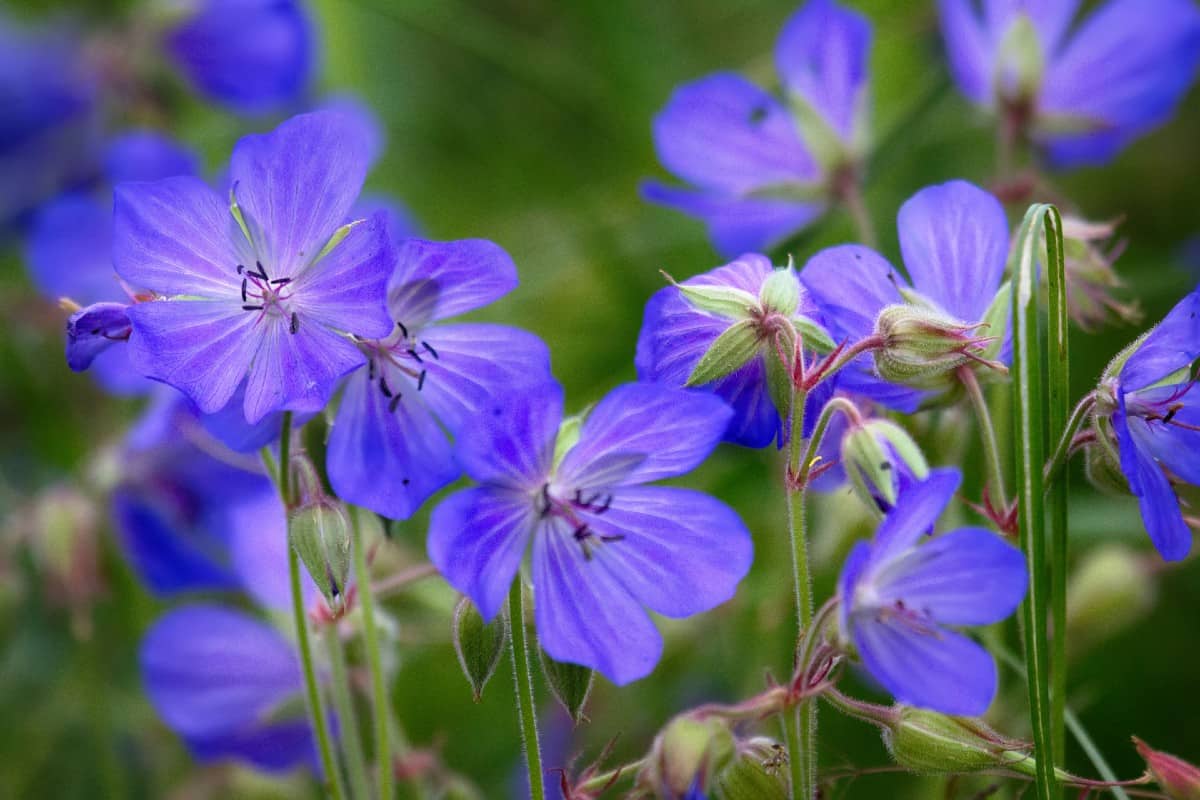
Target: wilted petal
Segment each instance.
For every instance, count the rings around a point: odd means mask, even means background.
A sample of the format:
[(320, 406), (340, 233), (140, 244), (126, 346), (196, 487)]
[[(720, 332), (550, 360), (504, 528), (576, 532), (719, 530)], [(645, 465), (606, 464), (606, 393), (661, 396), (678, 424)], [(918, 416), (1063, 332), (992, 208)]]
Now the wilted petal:
[(992, 532), (979, 528), (965, 528), (937, 537), (893, 561), (874, 576), (873, 581), (882, 603), (899, 600), (905, 608), (919, 612), (940, 623), (956, 625), (983, 625), (995, 623), (1012, 614), (1024, 596), (1028, 581), (1023, 553)]
[[(707, 392), (671, 388), (660, 384), (640, 383), (620, 386), (604, 397), (585, 419), (578, 442), (565, 456), (559, 469), (559, 479), (567, 485), (586, 487), (638, 484), (676, 476), (694, 469), (709, 455), (721, 438), (732, 416), (732, 411), (720, 398)], [(597, 465), (615, 454), (640, 456), (621, 476), (609, 476), (610, 482), (597, 480), (601, 470)]]
[(504, 396), (495, 398), (480, 411), (476, 420), (457, 434), (456, 457), (467, 474), (479, 483), (490, 483), (528, 491), (537, 490), (550, 471), (558, 430), (562, 420), (563, 397), (561, 388), (556, 383), (514, 388)]
[(683, 617), (706, 611), (730, 599), (751, 565), (753, 550), (750, 534), (735, 511), (723, 503), (701, 492), (676, 487), (631, 487), (615, 492), (608, 510), (601, 514), (583, 512), (581, 516), (596, 536), (620, 536), (624, 538), (595, 547), (593, 559), (602, 560), (636, 600), (656, 612), (670, 617)]
[(451, 443), (414, 387), (393, 377), (391, 391), (400, 393), (400, 399), (394, 403), (368, 377), (366, 370), (359, 369), (348, 381), (328, 443), (327, 467), (332, 488), (341, 499), (393, 519), (407, 519), (432, 494), (458, 477), (459, 469), (454, 460)]
[(486, 487), (463, 490), (451, 494), (434, 509), (430, 519), (427, 547), (430, 559), (450, 584), (471, 598), (484, 618), (490, 620), (501, 609), (518, 569), (536, 521), (534, 507), (529, 497), (510, 491)]
[(588, 560), (566, 524), (560, 519), (540, 527), (534, 541), (533, 562), (536, 625), (540, 644), (551, 657), (559, 661), (580, 664), (596, 669), (619, 686), (649, 675), (661, 655), (662, 639), (647, 613), (621, 583), (611, 567), (598, 557)]
[(1008, 248), (1008, 224), (1003, 208), (993, 195), (965, 181), (952, 181), (947, 183), (924, 188), (904, 203), (899, 212), (897, 222), (904, 263), (916, 290), (942, 306), (943, 310), (965, 322), (976, 322), (983, 318), (997, 291), (1004, 271)]
[(1121, 389), (1125, 392), (1136, 391), (1166, 378), (1173, 373), (1186, 368), (1200, 356), (1200, 289), (1185, 296), (1146, 337), (1124, 364), (1119, 374)]
[(850, 634), (870, 674), (900, 702), (957, 716), (981, 716), (986, 712), (996, 692), (997, 672), (994, 661), (985, 649), (967, 637), (949, 630), (895, 618), (884, 622), (870, 611), (852, 616)]
[(370, 160), (370, 142), (363, 129), (352, 119), (333, 111), (320, 111), (293, 117), (268, 134), (246, 136), (237, 143), (230, 160), (230, 176), (234, 193), (249, 227), (257, 254), (272, 278), (297, 278), (321, 251), (346, 218), (361, 189)]
[(388, 306), (393, 316), (411, 328), (417, 328), (429, 322), (447, 318), (488, 305), (514, 289), (518, 285), (517, 271), (512, 259), (501, 247), (487, 240), (477, 239), (437, 242), (413, 238), (400, 244), (395, 270), (388, 284)]
[(89, 306), (74, 313), (68, 318), (67, 329), (66, 359), (69, 367), (76, 372), (86, 370), (97, 356), (114, 344), (123, 344), (129, 338), (132, 329), (125, 303), (101, 302)]

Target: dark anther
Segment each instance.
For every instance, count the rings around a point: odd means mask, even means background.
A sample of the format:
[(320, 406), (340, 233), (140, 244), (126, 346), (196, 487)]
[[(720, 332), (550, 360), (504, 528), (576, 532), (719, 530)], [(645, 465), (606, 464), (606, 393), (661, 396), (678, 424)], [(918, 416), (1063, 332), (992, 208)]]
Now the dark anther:
[(880, 469), (883, 471), (891, 471), (892, 467), (891, 463), (885, 461), (880, 464)]
[(265, 271), (265, 269), (260, 261), (256, 261), (256, 266), (258, 271), (257, 274), (262, 280), (269, 280), (269, 277)]
[(381, 391), (385, 396), (390, 398), (393, 397), (393, 393), (388, 385), (386, 381), (386, 376), (380, 376), (379, 381), (379, 386)]
[(422, 346), (436, 359), (440, 360), (440, 356), (434, 348), (427, 342), (422, 342)]
[(374, 381), (375, 377), (375, 363), (374, 359), (368, 359), (368, 377), (369, 381)]
[(1169, 407), (1168, 412), (1163, 419), (1163, 424), (1169, 424), (1175, 416), (1183, 407), (1183, 403), (1176, 403)]
[(248, 311), (262, 310), (265, 307), (262, 305), (243, 305), (241, 309)]
[(238, 263), (237, 268), (237, 273), (242, 275), (245, 270), (246, 269), (244, 265)]
[(541, 506), (537, 509), (540, 517), (544, 517), (550, 512), (552, 505), (552, 501), (549, 494), (549, 484), (543, 484), (540, 496)]
[(397, 320), (396, 323), (397, 327), (401, 330), (402, 335), (406, 340), (409, 336), (408, 329), (401, 321)]
[(407, 349), (407, 353), (415, 359), (419, 363), (424, 363), (420, 356), (414, 348)]
[(582, 542), (593, 535), (588, 525), (585, 522), (573, 530), (573, 535), (576, 540)]
[(290, 317), (289, 330), (291, 334), (297, 334), (299, 327), (299, 319), (297, 313), (293, 312)]
[(274, 279), (269, 282), (273, 285), (280, 286), (285, 285), (291, 282), (293, 278), (284, 278)]
[(417, 388), (419, 392), (423, 389), (423, 385), (425, 381), (427, 373), (426, 370), (422, 370), (419, 375)]
[(592, 509), (593, 513), (598, 514), (603, 514), (610, 508), (613, 500), (613, 495), (609, 494), (604, 499), (602, 505), (598, 506), (593, 506)]
[(247, 292), (248, 279), (244, 278), (241, 285), (241, 297), (244, 303), (248, 301)]
[(585, 504), (582, 498), (582, 490), (578, 488), (574, 491), (573, 502), (577, 505), (581, 506), (585, 505)]
[(623, 541), (626, 537), (622, 534), (610, 534), (606, 535), (601, 535), (599, 538), (604, 542), (614, 542)]
[(398, 405), (402, 398), (402, 394), (398, 393), (389, 401), (388, 407), (389, 413), (394, 413)]

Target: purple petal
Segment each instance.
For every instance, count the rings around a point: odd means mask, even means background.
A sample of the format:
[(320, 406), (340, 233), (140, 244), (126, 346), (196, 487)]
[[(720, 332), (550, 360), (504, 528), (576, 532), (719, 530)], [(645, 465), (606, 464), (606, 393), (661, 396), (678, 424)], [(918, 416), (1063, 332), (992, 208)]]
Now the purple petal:
[(105, 174), (111, 184), (135, 181), (153, 181), (175, 176), (199, 174), (199, 164), (196, 155), (165, 134), (147, 129), (126, 131), (110, 140), (105, 155)]
[(1040, 99), (1040, 112), (1067, 115), (1093, 121), (1104, 130), (1096, 136), (1049, 138), (1052, 156), (1062, 166), (1106, 160), (1128, 141), (1167, 120), (1193, 81), (1200, 58), (1200, 12), (1190, 0), (1111, 0), (1086, 19), (1048, 70)]
[(1182, 404), (1196, 384), (1184, 384), (1147, 389), (1137, 393), (1137, 402), (1157, 406), (1162, 414), (1171, 414), (1171, 423), (1147, 419), (1140, 416), (1127, 416), (1129, 431), (1137, 448), (1155, 458), (1181, 480), (1194, 485), (1200, 485), (1200, 407)]
[(997, 672), (993, 659), (981, 646), (963, 635), (941, 628), (925, 629), (911, 627), (903, 621), (880, 621), (872, 613), (852, 615), (850, 634), (870, 674), (902, 703), (960, 716), (981, 716), (986, 712), (996, 692)]
[(856, 589), (871, 559), (871, 545), (863, 540), (854, 544), (847, 556), (838, 580), (839, 623), (843, 631), (851, 631), (850, 618)]
[(984, 28), (971, 0), (938, 0), (941, 24), (951, 72), (961, 92), (978, 105), (987, 105), (991, 103), (993, 93), (994, 45), (990, 32)]
[(400, 392), (400, 401), (387, 397), (375, 383), (369, 381), (366, 370), (359, 369), (348, 381), (328, 443), (327, 468), (332, 488), (341, 499), (393, 519), (408, 519), (428, 497), (457, 478), (459, 473), (450, 442), (415, 387), (397, 380), (397, 371), (388, 372), (392, 392)]
[[(360, 136), (367, 142), (368, 162), (370, 166), (376, 164), (386, 151), (387, 135), (381, 122), (368, 103), (352, 94), (338, 94), (323, 101), (319, 110), (331, 111), (345, 116), (360, 129)], [(364, 218), (379, 209), (372, 209), (367, 213), (362, 213), (353, 218)]]
[[(231, 563), (243, 589), (261, 606), (274, 611), (290, 611), (292, 601), (288, 555), (287, 520), (283, 506), (274, 487), (268, 486), (266, 491), (232, 504), (223, 513), (229, 532), (229, 546)], [(319, 598), (319, 591), (305, 569), (301, 574), (303, 602), (309, 607)]]
[[(213, 414), (204, 414), (196, 410), (198, 421), (207, 433), (235, 452), (242, 453), (252, 453), (278, 440), (281, 430), (283, 412), (268, 414), (252, 425), (246, 421), (244, 410), (246, 385), (244, 380), (223, 408)], [(310, 415), (298, 414), (293, 421), (293, 426), (297, 429), (309, 420)]]
[(303, 324), (314, 323), (367, 338), (383, 338), (395, 327), (386, 307), (386, 286), (395, 262), (396, 253), (388, 237), (385, 215), (378, 214), (354, 225), (342, 241), (316, 263), (304, 271), (291, 284), (293, 303), (292, 307), (299, 315)]
[(427, 546), (430, 559), (450, 584), (471, 598), (484, 618), (490, 620), (502, 607), (536, 523), (533, 504), (527, 496), (507, 490), (483, 487), (464, 490), (451, 494), (434, 509), (430, 519)]
[(127, 311), (128, 306), (122, 303), (100, 302), (86, 307), (68, 317), (67, 327), (66, 361), (73, 371), (84, 371), (91, 365), (94, 359), (113, 344), (123, 344), (129, 337), (132, 331)]
[(895, 506), (889, 511), (877, 532), (871, 559), (872, 570), (875, 574), (915, 545), (925, 535), (931, 532), (938, 518), (950, 502), (961, 481), (961, 473), (955, 468), (932, 469), (925, 480), (914, 483), (899, 495)]
[(260, 337), (253, 327), (255, 316), (242, 310), (237, 303), (193, 300), (168, 300), (142, 303), (131, 306), (128, 311), (134, 330), (129, 342), (131, 361), (143, 374), (176, 387), (190, 398), (203, 413), (215, 413), (226, 405), (242, 381), (259, 346)]
[(112, 214), (110, 209), (90, 195), (79, 193), (68, 193), (40, 207), (33, 217), (25, 242), (24, 258), (36, 287), (47, 299), (70, 298), (83, 305), (105, 301), (128, 300), (115, 274), (111, 257), (112, 243)]
[(899, 600), (907, 608), (921, 613), (939, 623), (955, 625), (986, 625), (1000, 621), (1011, 615), (1023, 598), (1028, 584), (1028, 577), (1023, 554), (991, 531), (979, 528), (964, 528), (933, 539), (894, 560), (873, 579), (882, 604)]
[(366, 360), (359, 349), (346, 338), (318, 324), (311, 323), (302, 317), (294, 334), (284, 319), (268, 315), (263, 317), (247, 338), (260, 343), (247, 378), (244, 409), (247, 422), (253, 425), (273, 411), (318, 412), (326, 406), (340, 378), (363, 364)]
[(440, 421), (453, 433), (470, 423), (494, 398), (508, 392), (515, 386), (531, 383), (547, 383), (552, 380), (549, 349), (537, 336), (519, 329), (487, 323), (465, 323), (433, 326), (421, 332), (421, 339), (437, 352), (437, 358), (424, 351), (422, 368), (428, 373), (421, 393)]
[(1080, 0), (990, 0), (984, 8), (997, 43), (1018, 14), (1025, 14), (1033, 24), (1044, 52), (1049, 60), (1056, 55), (1080, 4)]
[(1200, 356), (1200, 289), (1185, 296), (1148, 334), (1123, 366), (1119, 374), (1120, 387), (1125, 392), (1133, 392), (1164, 379), (1174, 373), (1187, 367)]
[(285, 772), (299, 765), (306, 766), (315, 772), (321, 771), (315, 739), (306, 720), (265, 725), (252, 725), (240, 730), (211, 737), (190, 737), (186, 739), (189, 750), (198, 761), (205, 762), (233, 759), (248, 763), (261, 770), (271, 773)]
[(162, 385), (147, 378), (133, 366), (130, 356), (130, 350), (126, 345), (109, 348), (99, 353), (92, 363), (88, 371), (106, 392), (120, 396), (138, 396), (147, 394), (156, 386)]
[(206, 738), (236, 732), (301, 690), (300, 663), (290, 643), (271, 627), (242, 613), (210, 605), (191, 605), (168, 612), (145, 634), (140, 651), (141, 672), (148, 696), (161, 717), (174, 730), (186, 737)]
[(645, 181), (642, 186), (642, 196), (648, 201), (674, 209), (704, 222), (717, 251), (727, 258), (746, 252), (771, 250), (807, 226), (824, 212), (825, 206), (817, 202), (808, 203), (779, 199), (747, 197), (722, 191), (699, 190), (670, 186), (653, 181)]
[(1132, 436), (1123, 411), (1113, 412), (1111, 420), (1118, 439), (1121, 468), (1131, 491), (1139, 500), (1139, 506), (1145, 527), (1155, 547), (1165, 561), (1181, 561), (1191, 550), (1192, 534), (1183, 517), (1178, 500), (1162, 468), (1152, 455), (1138, 447)]
[(261, 113), (297, 99), (304, 89), (313, 70), (316, 46), (313, 27), (303, 3), (292, 0), (202, 0), (194, 13), (171, 31), (167, 40), (168, 52), (197, 90), (212, 99), (243, 113)]
[(457, 434), (456, 457), (466, 473), (477, 482), (494, 484), (524, 491), (537, 491), (545, 481), (551, 469), (555, 444), (562, 419), (563, 397), (561, 387), (553, 383), (514, 388), (504, 396), (494, 398), (490, 404), (480, 411), (475, 421)]
[(994, 196), (964, 180), (924, 188), (904, 203), (899, 212), (897, 223), (904, 262), (916, 290), (940, 305), (947, 312), (966, 322), (975, 322), (982, 319), (998, 288), (1004, 271), (1008, 248), (1008, 225), (1003, 208)]
[(660, 161), (669, 170), (681, 178), (703, 188), (739, 193), (776, 184), (813, 182), (818, 176), (817, 167), (800, 137), (795, 123), (787, 109), (773, 96), (736, 74), (720, 73), (676, 88), (665, 108), (655, 117), (653, 134)]
[(785, 24), (776, 47), (776, 64), (786, 89), (810, 104), (847, 143), (853, 140), (855, 119), (862, 110), (872, 34), (869, 22), (863, 15), (848, 10), (828, 0), (810, 0)]
[(443, 242), (409, 239), (401, 243), (395, 270), (388, 284), (388, 306), (393, 316), (411, 328), (417, 328), (429, 322), (457, 315), (488, 305), (514, 289), (518, 285), (517, 271), (512, 259), (501, 247), (487, 240), (474, 239)]
[(362, 187), (370, 159), (370, 142), (363, 129), (351, 118), (330, 110), (295, 116), (268, 134), (247, 136), (238, 142), (230, 160), (230, 176), (234, 193), (249, 228), (257, 255), (273, 278), (297, 278), (314, 259), (345, 220)]
[(748, 531), (735, 510), (702, 492), (672, 487), (635, 487), (619, 489), (605, 513), (582, 513), (585, 522), (597, 536), (620, 536), (624, 538), (596, 547), (593, 559), (600, 559), (640, 604), (668, 617), (684, 617), (706, 611), (730, 599), (751, 565), (754, 548)]
[(540, 527), (534, 539), (533, 576), (535, 592), (535, 617), (539, 642), (548, 654), (557, 661), (580, 664), (598, 670), (616, 684), (622, 685), (649, 675), (661, 655), (662, 640), (653, 622), (603, 559), (587, 559), (564, 520), (555, 519)]
[(237, 265), (254, 261), (229, 209), (229, 204), (198, 178), (183, 176), (147, 183), (129, 183), (118, 185), (114, 191), (113, 263), (118, 274), (133, 287), (168, 295), (195, 295), (212, 298), (240, 299)]
[(404, 240), (420, 236), (421, 228), (411, 211), (405, 207), (398, 201), (388, 196), (368, 193), (361, 196), (351, 210), (350, 219), (363, 219), (378, 213), (384, 213), (389, 239), (398, 247)]
[[(640, 383), (620, 386), (606, 395), (588, 415), (582, 427), (578, 443), (565, 455), (558, 472), (558, 479), (567, 485), (594, 488), (645, 483), (689, 472), (703, 462), (720, 440), (732, 416), (732, 410), (718, 397), (707, 392), (670, 388), (660, 384)], [(601, 465), (611, 457), (620, 455), (639, 456), (629, 470), (607, 475)]]

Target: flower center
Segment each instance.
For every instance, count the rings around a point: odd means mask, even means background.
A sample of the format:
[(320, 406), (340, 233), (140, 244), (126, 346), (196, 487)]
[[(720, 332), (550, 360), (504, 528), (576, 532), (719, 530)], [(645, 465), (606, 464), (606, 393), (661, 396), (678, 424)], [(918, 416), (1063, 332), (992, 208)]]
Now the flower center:
[(602, 492), (588, 492), (580, 488), (569, 490), (545, 482), (535, 497), (534, 502), (540, 518), (545, 519), (557, 517), (566, 520), (572, 527), (572, 537), (582, 550), (585, 560), (591, 560), (597, 546), (609, 544), (623, 540), (624, 536), (620, 534), (605, 534), (594, 531), (581, 515), (581, 511), (600, 516), (610, 509), (613, 499), (613, 494)]
[(388, 411), (394, 414), (402, 398), (402, 392), (388, 381), (389, 373), (398, 372), (414, 381), (418, 392), (423, 390), (428, 373), (425, 367), (426, 359), (440, 360), (440, 355), (434, 347), (419, 337), (398, 319), (395, 330), (385, 339), (364, 341), (359, 343), (368, 359), (368, 378), (388, 400)]
[(242, 310), (259, 314), (259, 322), (268, 315), (288, 319), (290, 334), (297, 334), (299, 327), (299, 318), (296, 312), (291, 310), (289, 301), (292, 297), (291, 278), (281, 278), (271, 279), (260, 261), (256, 261), (254, 269), (250, 269), (241, 264), (237, 264), (237, 272), (242, 278), (241, 288)]

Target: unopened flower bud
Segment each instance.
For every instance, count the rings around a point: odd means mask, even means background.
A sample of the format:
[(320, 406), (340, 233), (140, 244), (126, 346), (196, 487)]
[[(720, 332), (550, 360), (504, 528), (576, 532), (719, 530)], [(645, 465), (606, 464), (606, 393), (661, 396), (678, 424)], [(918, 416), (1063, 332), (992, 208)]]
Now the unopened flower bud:
[(1082, 329), (1090, 331), (1112, 322), (1137, 323), (1141, 316), (1136, 303), (1121, 303), (1113, 294), (1124, 285), (1111, 265), (1123, 250), (1120, 242), (1103, 249), (1104, 243), (1113, 236), (1116, 225), (1112, 223), (1094, 223), (1068, 216), (1063, 218), (1063, 238), (1068, 314)]
[(325, 498), (320, 498), (297, 509), (292, 513), (289, 525), (289, 541), (332, 610), (341, 608), (351, 565), (351, 535), (349, 518), (341, 503)]
[(745, 742), (739, 743), (735, 757), (716, 777), (718, 796), (725, 800), (786, 800), (788, 796), (788, 755), (785, 747), (780, 743), (764, 737), (755, 737)]
[(655, 796), (682, 798), (690, 791), (708, 786), (712, 776), (724, 768), (734, 756), (735, 748), (734, 738), (726, 722), (715, 718), (699, 719), (684, 715), (672, 719), (655, 739), (650, 756), (638, 779), (639, 787)]
[(1003, 364), (987, 361), (987, 351), (992, 339), (975, 335), (982, 325), (961, 322), (932, 309), (900, 304), (885, 307), (876, 318), (875, 333), (882, 339), (883, 345), (874, 351), (876, 370), (885, 380), (922, 389), (946, 389), (953, 384), (953, 371), (966, 364), (976, 363), (1003, 371)]
[(1146, 762), (1150, 772), (1161, 789), (1173, 800), (1200, 800), (1200, 768), (1167, 753), (1154, 750), (1135, 736), (1133, 740), (1139, 753)]
[(876, 418), (849, 427), (841, 442), (841, 456), (844, 469), (853, 487), (867, 506), (874, 509), (887, 509), (895, 504), (903, 474), (919, 480), (924, 479), (929, 471), (929, 466), (919, 447), (905, 430), (889, 420)]
[(800, 302), (801, 292), (800, 284), (794, 267), (790, 264), (785, 267), (775, 269), (769, 277), (765, 280), (760, 288), (759, 301), (763, 310), (780, 314), (791, 317), (797, 310)]
[(1107, 422), (1098, 422), (1094, 427), (1099, 441), (1091, 444), (1085, 449), (1085, 474), (1091, 484), (1102, 491), (1121, 493), (1128, 491), (1128, 483), (1121, 470), (1118, 456), (1115, 450), (1116, 445), (1115, 436)]
[(1067, 640), (1074, 652), (1082, 652), (1101, 642), (1110, 639), (1145, 616), (1153, 606), (1156, 593), (1156, 584), (1136, 553), (1121, 545), (1106, 545), (1089, 552), (1071, 575), (1067, 596)]
[(901, 709), (893, 724), (884, 728), (884, 742), (895, 761), (901, 766), (919, 774), (964, 773), (1003, 768), (1033, 776), (1035, 764), (1024, 743), (1005, 738), (977, 719), (953, 717), (931, 711), (906, 707)]

